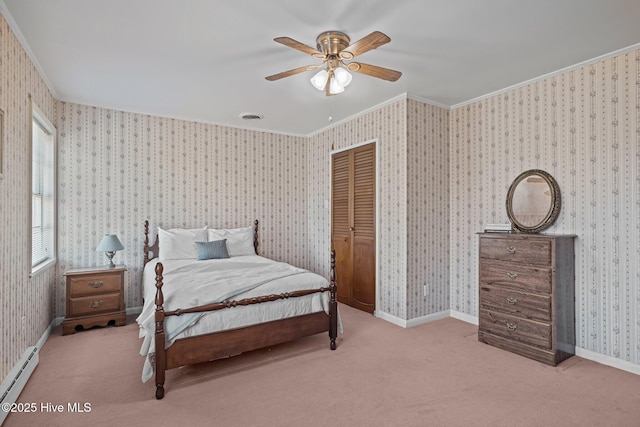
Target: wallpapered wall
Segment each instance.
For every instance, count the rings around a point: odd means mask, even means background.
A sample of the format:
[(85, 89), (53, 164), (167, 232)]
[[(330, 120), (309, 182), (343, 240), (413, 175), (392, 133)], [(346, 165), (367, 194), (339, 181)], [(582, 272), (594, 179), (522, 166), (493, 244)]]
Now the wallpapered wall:
[(53, 319), (52, 300), (55, 268), (49, 268), (30, 279), (30, 216), (25, 214), (29, 209), (31, 149), (30, 145), (31, 120), (30, 95), (35, 104), (53, 121), (55, 100), (6, 22), (0, 14), (0, 107), (4, 112), (4, 138), (0, 146), (2, 150), (2, 170), (4, 177), (0, 182), (0, 266), (0, 381), (4, 378), (28, 346), (34, 345)]
[(104, 233), (117, 233), (125, 248), (114, 257), (114, 262), (126, 264), (129, 270), (126, 281), (125, 303), (127, 307), (141, 307), (141, 278), (143, 259), (143, 221), (148, 218), (152, 227), (238, 227), (251, 225), (254, 219), (260, 219), (260, 250), (263, 255), (304, 267), (308, 266), (308, 238), (305, 220), (306, 210), (307, 177), (304, 167), (307, 163), (305, 140), (301, 137), (285, 136), (123, 112), (68, 103), (58, 102), (57, 114), (59, 163), (59, 200), (58, 204), (59, 272), (55, 295), (55, 314), (63, 317), (65, 305), (64, 271), (72, 267), (107, 264), (104, 254), (95, 252), (95, 248)]
[[(0, 18), (0, 107), (6, 113), (3, 158), (4, 180), (0, 180), (0, 253), (10, 255), (0, 257), (0, 378), (4, 378), (26, 347), (35, 343), (54, 317), (64, 315), (64, 273), (69, 267), (104, 264), (105, 258), (94, 250), (103, 233), (117, 232), (126, 248), (115, 256), (117, 262), (128, 264), (126, 303), (128, 307), (141, 306), (142, 222), (148, 218), (154, 227), (243, 226), (261, 218), (261, 250), (266, 255), (328, 275), (330, 217), (323, 203), (330, 198), (330, 151), (379, 138), (380, 311), (407, 320), (448, 309), (477, 317), (477, 233), (488, 223), (507, 222), (503, 199), (510, 183), (522, 170), (541, 167), (555, 176), (562, 190), (563, 206), (559, 220), (549, 233), (577, 233), (576, 253), (577, 337), (579, 347), (640, 364), (640, 51), (621, 55), (449, 111), (411, 100), (397, 101), (307, 138), (284, 136), (56, 102), (5, 21)], [(59, 266), (30, 279), (28, 275), (28, 206), (30, 147), (29, 95), (59, 129)], [(428, 284), (429, 297), (422, 296), (422, 285)]]
[(311, 256), (311, 263), (316, 269), (328, 265), (330, 248), (330, 210), (322, 208), (325, 200), (330, 200), (331, 150), (339, 150), (374, 139), (379, 137), (377, 178), (379, 187), (378, 214), (379, 257), (378, 262), (379, 297), (380, 305), (375, 309), (402, 318), (406, 316), (406, 129), (406, 101), (402, 100), (360, 116), (348, 122), (336, 126), (310, 137), (308, 143), (308, 175), (314, 179), (309, 181), (309, 239), (319, 248)]
[[(408, 128), (407, 145), (407, 273), (407, 320), (448, 310), (450, 293), (449, 278), (450, 274), (449, 231), (449, 111), (413, 100), (408, 100), (407, 115)], [(427, 285), (427, 295), (422, 289)]]
[(584, 349), (640, 364), (640, 51), (634, 51), (491, 97), (451, 111), (451, 309), (474, 316), (478, 316), (477, 235), (486, 223), (507, 223), (504, 199), (510, 183), (522, 171), (532, 168), (545, 169), (557, 179), (562, 193), (562, 206), (559, 221), (547, 232), (561, 234), (576, 234), (576, 323), (577, 345)]
[[(378, 310), (403, 320), (409, 319), (448, 309), (448, 252), (442, 249), (448, 245), (448, 111), (440, 108), (414, 101), (403, 99), (309, 137), (308, 169), (309, 173), (309, 220), (310, 262), (319, 272), (328, 265), (330, 226), (329, 210), (323, 208), (324, 200), (330, 200), (330, 151), (347, 148), (374, 139), (378, 140), (378, 166), (377, 177), (379, 189), (378, 212), (379, 254), (378, 260), (379, 302)], [(430, 295), (423, 297), (423, 284), (430, 286)]]

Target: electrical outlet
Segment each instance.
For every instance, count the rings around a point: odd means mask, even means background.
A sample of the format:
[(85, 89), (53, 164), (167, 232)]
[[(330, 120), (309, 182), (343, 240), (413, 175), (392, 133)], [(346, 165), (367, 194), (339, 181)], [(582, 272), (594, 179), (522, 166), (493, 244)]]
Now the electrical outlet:
[(423, 285), (423, 296), (425, 297), (429, 295), (429, 289), (428, 285)]

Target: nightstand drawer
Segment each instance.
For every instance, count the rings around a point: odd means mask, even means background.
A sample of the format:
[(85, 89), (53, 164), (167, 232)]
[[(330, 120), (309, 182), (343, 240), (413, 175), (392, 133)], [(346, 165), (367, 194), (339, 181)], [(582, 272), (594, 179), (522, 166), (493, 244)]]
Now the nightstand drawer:
[(551, 266), (551, 242), (547, 240), (539, 240), (533, 239), (529, 240), (521, 239), (516, 239), (501, 238), (497, 239), (480, 239), (480, 257), (528, 265)]
[(505, 262), (492, 259), (487, 259), (482, 262), (480, 269), (480, 282), (488, 284), (499, 284), (508, 286), (519, 290), (531, 292), (551, 293), (552, 289), (552, 270), (549, 268), (525, 266)]
[(107, 294), (101, 295), (72, 298), (69, 299), (70, 309), (71, 316), (83, 316), (87, 315), (100, 314), (108, 312), (118, 311), (120, 308), (120, 294), (117, 293), (113, 294)]
[(481, 308), (494, 310), (529, 319), (550, 322), (551, 320), (551, 297), (548, 295), (543, 295), (519, 292), (506, 287), (481, 284), (480, 289), (480, 294)]
[(69, 288), (71, 297), (87, 296), (112, 293), (120, 291), (120, 284), (121, 280), (118, 274), (98, 274), (94, 275), (85, 275), (77, 277), (69, 276)]
[(480, 309), (480, 321), (479, 328), (496, 335), (526, 344), (535, 346), (546, 349), (552, 349), (551, 324), (533, 321), (490, 310)]

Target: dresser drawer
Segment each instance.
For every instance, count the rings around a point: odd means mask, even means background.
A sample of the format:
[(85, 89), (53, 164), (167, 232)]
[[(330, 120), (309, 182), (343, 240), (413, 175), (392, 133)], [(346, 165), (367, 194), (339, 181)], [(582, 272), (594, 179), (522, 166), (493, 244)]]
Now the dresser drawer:
[(120, 294), (116, 293), (117, 294), (108, 294), (74, 298), (69, 298), (70, 310), (70, 316), (83, 316), (118, 311), (120, 308)]
[(484, 330), (493, 334), (512, 340), (546, 349), (552, 349), (552, 336), (550, 324), (525, 319), (491, 310), (481, 309), (479, 323), (480, 330)]
[(76, 277), (70, 276), (68, 278), (69, 283), (68, 284), (71, 297), (86, 296), (111, 293), (120, 292), (121, 280), (121, 274), (96, 274), (94, 275), (85, 275)]
[(550, 322), (551, 320), (551, 297), (548, 295), (533, 294), (515, 291), (509, 288), (499, 286), (483, 285), (480, 288), (480, 299), (482, 308), (498, 311), (529, 319)]
[(526, 239), (492, 238), (480, 239), (480, 257), (505, 261), (526, 265), (551, 266), (551, 244), (550, 240)]
[(551, 268), (524, 266), (492, 259), (486, 259), (481, 263), (480, 272), (480, 280), (481, 284), (499, 284), (515, 288), (517, 290), (532, 292), (551, 293), (552, 273)]

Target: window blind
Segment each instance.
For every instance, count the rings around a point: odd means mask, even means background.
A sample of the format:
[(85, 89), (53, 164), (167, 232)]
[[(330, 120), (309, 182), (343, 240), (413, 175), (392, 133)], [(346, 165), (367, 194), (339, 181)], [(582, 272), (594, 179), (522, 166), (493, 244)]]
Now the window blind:
[(32, 127), (32, 228), (32, 268), (55, 257), (54, 251), (55, 247), (54, 235), (55, 223), (55, 179), (54, 160), (55, 152), (54, 135), (34, 115)]

